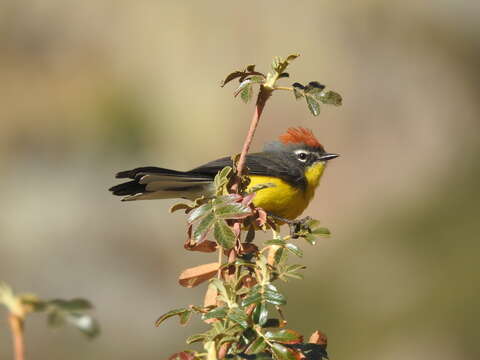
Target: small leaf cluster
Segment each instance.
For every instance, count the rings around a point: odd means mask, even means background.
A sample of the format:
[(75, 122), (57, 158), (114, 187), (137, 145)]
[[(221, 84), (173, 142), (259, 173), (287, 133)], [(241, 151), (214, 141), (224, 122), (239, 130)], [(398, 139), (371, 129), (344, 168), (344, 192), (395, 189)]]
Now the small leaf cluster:
[(297, 82), (293, 84), (293, 92), (296, 99), (306, 98), (305, 99), (309, 110), (314, 116), (318, 116), (320, 113), (320, 103), (333, 105), (338, 106), (342, 106), (342, 99), (341, 95), (333, 91), (325, 91), (325, 86), (316, 81), (310, 81), (307, 85), (303, 85)]
[[(202, 342), (205, 352), (185, 352), (174, 354), (179, 359), (217, 359), (224, 350), (224, 358), (241, 359), (274, 359), (281, 360), (305, 358), (310, 359), (321, 359), (327, 357), (325, 344), (304, 342), (303, 336), (295, 330), (287, 328), (287, 323), (283, 315), (282, 308), (288, 301), (275, 282), (302, 278), (301, 270), (306, 269), (302, 264), (289, 264), (289, 256), (302, 257), (303, 253), (296, 239), (289, 235), (282, 237), (274, 231), (274, 238), (265, 242), (262, 250), (253, 245), (232, 261), (224, 264), (219, 268), (221, 278), (210, 278), (207, 293), (214, 293), (213, 304), (201, 306), (192, 305), (170, 311), (160, 317), (156, 322), (157, 326), (167, 319), (173, 317), (178, 317), (182, 325), (186, 324), (194, 313), (199, 314), (202, 320), (211, 324), (211, 328), (203, 333), (192, 335), (187, 340), (188, 344)], [(297, 236), (306, 240), (308, 244), (313, 245), (318, 237), (328, 236), (328, 230), (319, 227), (317, 221), (312, 220), (303, 224)], [(247, 248), (250, 243), (242, 243), (241, 246)]]
[(300, 54), (293, 54), (288, 56), (284, 59), (280, 57), (274, 57), (271, 66), (273, 70), (265, 75), (255, 70), (255, 65), (249, 65), (243, 70), (233, 72), (226, 77), (221, 86), (223, 86), (234, 79), (238, 79), (240, 84), (234, 92), (235, 97), (239, 95), (242, 100), (247, 103), (253, 98), (253, 85), (259, 85), (264, 91), (271, 92), (277, 90), (285, 90), (292, 91), (296, 99), (305, 98), (308, 109), (315, 116), (319, 116), (321, 107), (319, 103), (338, 106), (342, 105), (342, 98), (340, 94), (334, 91), (329, 90), (325, 90), (325, 86), (316, 81), (312, 81), (305, 85), (298, 82), (293, 83), (292, 87), (280, 87), (275, 84), (280, 79), (290, 77), (289, 73), (285, 72), (290, 63), (297, 58)]
[(33, 294), (14, 294), (12, 289), (6, 283), (0, 283), (0, 303), (6, 306), (10, 313), (19, 318), (23, 321), (29, 313), (36, 312), (41, 312), (47, 314), (47, 324), (52, 327), (57, 327), (68, 324), (76, 328), (89, 338), (94, 338), (99, 334), (100, 330), (98, 322), (86, 312), (94, 308), (88, 300), (80, 298), (76, 298), (69, 300), (56, 299), (52, 300), (43, 300)]

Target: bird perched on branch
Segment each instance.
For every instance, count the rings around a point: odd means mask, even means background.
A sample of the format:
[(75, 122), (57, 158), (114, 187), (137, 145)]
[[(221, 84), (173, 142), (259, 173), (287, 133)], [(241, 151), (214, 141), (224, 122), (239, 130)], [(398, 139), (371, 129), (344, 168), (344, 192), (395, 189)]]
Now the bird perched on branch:
[[(267, 184), (271, 186), (258, 191), (253, 201), (255, 206), (263, 208), (268, 213), (277, 217), (289, 220), (293, 220), (302, 214), (311, 200), (322, 176), (328, 161), (339, 156), (338, 154), (328, 153), (309, 129), (300, 128), (290, 128), (280, 136), (279, 140), (265, 145), (263, 152), (247, 154), (246, 163), (250, 180), (247, 190), (262, 184)], [(116, 178), (132, 180), (114, 186), (109, 189), (114, 195), (124, 196), (123, 201), (132, 201), (136, 200), (182, 198), (193, 200), (203, 195), (207, 197), (213, 196), (215, 192), (213, 181), (216, 174), (225, 167), (233, 165), (230, 157), (224, 157), (188, 171), (179, 171), (156, 167), (141, 167), (117, 173)]]

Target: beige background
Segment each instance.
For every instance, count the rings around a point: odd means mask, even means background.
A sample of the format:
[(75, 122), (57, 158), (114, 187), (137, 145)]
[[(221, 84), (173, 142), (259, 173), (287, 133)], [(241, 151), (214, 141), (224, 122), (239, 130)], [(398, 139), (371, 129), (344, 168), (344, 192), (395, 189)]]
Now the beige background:
[[(317, 80), (340, 92), (345, 99), (343, 108), (323, 107), (321, 117), (315, 118), (289, 94), (277, 93), (267, 106), (253, 149), (278, 136), (288, 125), (311, 127), (328, 150), (342, 154), (329, 168), (308, 215), (319, 218), (335, 234), (312, 249), (305, 245), (306, 279), (283, 286), (290, 300), (286, 310), (291, 326), (308, 333), (318, 328), (329, 334), (331, 359), (382, 359), (478, 359), (479, 247), (478, 243), (479, 191), (479, 74), (480, 34), (478, 1), (224, 1), (80, 1), (15, 0), (0, 3), (0, 276), (21, 291), (32, 291), (46, 298), (83, 296), (93, 301), (103, 328), (102, 337), (88, 343), (73, 329), (62, 331), (47, 329), (42, 316), (34, 314), (28, 322), (27, 341), (29, 359), (162, 359), (184, 347), (184, 338), (204, 327), (198, 320), (185, 329), (172, 322), (155, 330), (153, 320), (168, 309), (199, 302), (204, 288), (190, 290), (177, 287), (176, 276), (187, 266), (213, 261), (214, 255), (184, 253), (183, 216), (167, 214), (172, 201), (121, 203), (107, 193), (115, 172), (145, 164), (187, 169), (214, 158), (239, 151), (253, 109), (232, 98), (232, 86), (221, 90), (218, 82), (230, 71), (251, 63), (267, 71), (272, 56), (298, 52), (303, 55), (291, 66), (292, 82)], [(0, 311), (0, 359), (12, 359), (4, 309)]]

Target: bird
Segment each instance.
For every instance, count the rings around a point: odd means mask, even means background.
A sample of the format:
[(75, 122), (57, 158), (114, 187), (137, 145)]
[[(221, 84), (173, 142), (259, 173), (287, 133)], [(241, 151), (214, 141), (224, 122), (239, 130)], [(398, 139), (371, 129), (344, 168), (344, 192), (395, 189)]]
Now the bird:
[[(255, 206), (264, 209), (268, 214), (284, 220), (294, 220), (302, 214), (313, 198), (317, 187), (329, 161), (339, 156), (338, 154), (326, 152), (311, 130), (300, 127), (291, 127), (275, 141), (266, 144), (262, 152), (252, 153), (246, 155), (247, 176), (251, 179), (246, 191), (261, 185), (268, 185), (256, 192), (253, 202)], [(180, 198), (194, 200), (202, 196), (209, 198), (215, 195), (214, 176), (225, 167), (232, 165), (232, 157), (223, 157), (200, 166), (188, 171), (180, 171), (153, 166), (141, 167), (130, 170), (117, 172), (116, 178), (130, 180), (111, 187), (109, 191), (114, 195), (123, 196), (122, 201), (131, 201), (153, 199), (167, 199)]]

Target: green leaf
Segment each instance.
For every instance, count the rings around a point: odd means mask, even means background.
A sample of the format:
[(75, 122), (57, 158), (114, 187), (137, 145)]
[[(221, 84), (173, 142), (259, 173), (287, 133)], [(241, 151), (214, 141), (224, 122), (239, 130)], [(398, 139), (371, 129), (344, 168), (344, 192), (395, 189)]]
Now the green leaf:
[(92, 307), (91, 303), (88, 300), (80, 298), (74, 298), (76, 299), (69, 300), (55, 299), (48, 302), (48, 305), (50, 305), (58, 308), (65, 311), (69, 312), (78, 311), (82, 311), (91, 309)]
[(252, 304), (259, 303), (262, 301), (262, 295), (258, 292), (254, 292), (242, 300), (241, 305), (243, 307), (245, 307)]
[(253, 315), (252, 320), (253, 318), (254, 323), (259, 325), (262, 326), (264, 325), (268, 318), (268, 309), (266, 304), (265, 303), (261, 303), (256, 306), (254, 311), (252, 315)]
[(192, 315), (192, 311), (190, 310), (191, 311), (187, 311), (181, 314), (180, 315), (180, 324), (183, 325), (187, 324)]
[(286, 244), (286, 242), (282, 239), (270, 239), (272, 240), (268, 240), (263, 243), (267, 246), (275, 245), (280, 246), (285, 246)]
[(186, 339), (186, 343), (189, 344), (191, 344), (197, 342), (204, 341), (207, 337), (207, 335), (203, 333), (201, 334), (195, 334), (190, 336)]
[(296, 87), (293, 87), (293, 92), (296, 100), (297, 100), (303, 97), (304, 95), (303, 90), (300, 89)]
[(255, 75), (249, 78), (252, 83), (259, 84), (263, 83), (265, 81), (265, 77), (262, 75)]
[(277, 342), (285, 344), (297, 344), (302, 342), (303, 338), (301, 334), (293, 330), (289, 329), (278, 329), (280, 330), (275, 330), (267, 331), (264, 335), (265, 338), (270, 341)]
[(236, 237), (232, 229), (228, 226), (224, 220), (219, 220), (214, 223), (214, 236), (219, 245), (228, 250), (235, 246)]
[(243, 328), (245, 329), (249, 327), (247, 314), (241, 309), (237, 307), (238, 308), (235, 308), (231, 309), (227, 316), (228, 319), (238, 324)]
[(223, 306), (222, 307), (218, 307), (202, 315), (202, 320), (215, 319), (223, 319), (227, 317), (228, 309), (227, 307)]
[(265, 290), (264, 294), (263, 294), (266, 301), (271, 304), (276, 305), (285, 305), (286, 303), (286, 299), (283, 295), (278, 292), (273, 291), (269, 290)]
[(68, 313), (65, 317), (66, 321), (78, 329), (88, 337), (93, 338), (97, 336), (101, 332), (98, 323), (90, 316), (85, 314), (79, 313)]
[(287, 260), (287, 254), (284, 248), (280, 248), (275, 251), (274, 258), (276, 264), (281, 265)]
[(308, 107), (310, 111), (314, 116), (318, 116), (320, 113), (320, 105), (313, 97), (309, 96), (305, 96), (305, 97), (307, 104)]
[(341, 95), (333, 91), (328, 91), (324, 92), (321, 92), (317, 97), (318, 100), (325, 104), (331, 104), (337, 106), (341, 106), (342, 104), (342, 99)]
[(211, 212), (203, 218), (195, 229), (193, 235), (195, 240), (199, 241), (205, 238), (207, 236), (206, 235), (214, 224), (215, 223), (215, 219), (214, 214)]
[(252, 213), (250, 208), (240, 203), (236, 203), (232, 204), (229, 204), (215, 209), (215, 217), (222, 219), (240, 219), (248, 216)]
[(180, 318), (180, 320), (182, 320), (181, 315), (185, 313), (186, 312), (190, 312), (192, 311), (188, 308), (178, 308), (180, 309), (175, 309), (168, 312), (159, 317), (155, 323), (155, 326), (158, 327), (161, 323), (167, 319), (175, 316), (179, 316)]
[(199, 207), (194, 209), (188, 214), (187, 221), (188, 223), (192, 223), (204, 216), (209, 212), (212, 211), (213, 206), (211, 202), (204, 204)]
[(267, 345), (263, 337), (259, 336), (258, 338), (253, 341), (247, 349), (246, 352), (249, 354), (257, 354), (264, 351), (266, 349)]
[(240, 94), (242, 100), (246, 103), (248, 103), (251, 99), (253, 95), (253, 88), (251, 83), (249, 82), (243, 89)]
[(303, 253), (301, 249), (296, 245), (292, 243), (287, 243), (285, 246), (287, 250), (288, 250), (292, 253), (298, 256), (298, 257), (302, 257), (303, 255)]
[(296, 358), (294, 350), (288, 348), (278, 343), (273, 343), (271, 347), (272, 352), (276, 360), (296, 360)]
[(227, 299), (229, 299), (230, 295), (226, 287), (222, 281), (216, 278), (214, 278), (210, 280), (210, 285), (215, 287), (217, 290), (219, 295)]
[(318, 227), (320, 228), (313, 229), (311, 233), (318, 236), (329, 237), (331, 235), (330, 230), (324, 227)]

